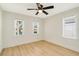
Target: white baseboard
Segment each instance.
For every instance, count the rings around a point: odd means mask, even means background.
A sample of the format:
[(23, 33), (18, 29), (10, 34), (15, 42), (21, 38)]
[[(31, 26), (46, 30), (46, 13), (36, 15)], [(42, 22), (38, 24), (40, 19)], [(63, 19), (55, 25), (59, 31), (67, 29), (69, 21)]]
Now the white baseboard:
[(60, 44), (55, 42), (49, 41), (51, 40), (45, 40), (49, 42), (60, 46), (71, 50), (77, 52), (79, 52), (79, 50), (73, 49)]
[(8, 46), (2, 48), (8, 48), (17, 46), (25, 44), (27, 44), (35, 42), (42, 40), (43, 39), (37, 39), (39, 40), (28, 41), (30, 42), (25, 42), (17, 44), (15, 44)]

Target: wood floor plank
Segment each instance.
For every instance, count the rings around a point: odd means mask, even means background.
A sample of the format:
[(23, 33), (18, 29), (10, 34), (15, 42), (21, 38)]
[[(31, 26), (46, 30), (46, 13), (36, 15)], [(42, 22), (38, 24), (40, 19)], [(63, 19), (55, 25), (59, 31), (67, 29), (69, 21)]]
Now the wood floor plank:
[(69, 49), (67, 49), (57, 45), (49, 43), (49, 42), (42, 40), (40, 41), (28, 44), (25, 44), (13, 47), (7, 48), (6, 48), (3, 50), (1, 55), (4, 56), (79, 56), (79, 53), (71, 50)]

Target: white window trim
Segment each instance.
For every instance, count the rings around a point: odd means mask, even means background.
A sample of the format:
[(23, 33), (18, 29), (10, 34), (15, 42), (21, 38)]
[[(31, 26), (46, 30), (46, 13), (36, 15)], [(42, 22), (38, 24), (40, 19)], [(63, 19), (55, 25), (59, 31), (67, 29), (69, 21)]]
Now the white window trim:
[(19, 19), (16, 19), (15, 22), (15, 32), (14, 32), (16, 35), (16, 31), (17, 25), (16, 26), (17, 21), (22, 21), (22, 27), (23, 31), (22, 29), (22, 35), (18, 34), (15, 36), (20, 36), (24, 35), (24, 21)]
[[(62, 34), (63, 38), (73, 39), (77, 39), (77, 20), (76, 16), (72, 16), (64, 18), (63, 17), (63, 22), (62, 20), (63, 26), (63, 32), (62, 30), (63, 33)], [(74, 37), (70, 37), (64, 36), (64, 20), (69, 19), (73, 19), (74, 17), (76, 24), (76, 30), (75, 28), (76, 36)]]
[[(33, 22), (32, 25), (33, 26), (32, 31), (34, 35), (38, 35), (39, 33), (39, 22)], [(34, 25), (37, 25), (38, 29), (37, 27), (37, 34), (34, 33)]]

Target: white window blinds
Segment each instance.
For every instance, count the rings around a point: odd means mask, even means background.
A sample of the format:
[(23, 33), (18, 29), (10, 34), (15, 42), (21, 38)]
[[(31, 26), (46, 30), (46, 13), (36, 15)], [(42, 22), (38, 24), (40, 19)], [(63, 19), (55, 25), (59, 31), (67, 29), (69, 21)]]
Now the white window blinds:
[(74, 16), (70, 17), (68, 17), (63, 19), (63, 36), (66, 38), (76, 39), (77, 38), (76, 33), (76, 17)]

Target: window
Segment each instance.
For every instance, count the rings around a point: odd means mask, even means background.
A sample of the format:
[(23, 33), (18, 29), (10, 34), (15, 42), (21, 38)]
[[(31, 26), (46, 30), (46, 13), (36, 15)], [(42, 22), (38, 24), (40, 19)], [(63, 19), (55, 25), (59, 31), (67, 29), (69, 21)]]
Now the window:
[(63, 37), (67, 38), (76, 39), (77, 38), (76, 35), (76, 26), (77, 22), (76, 21), (76, 17), (74, 16), (70, 17), (68, 17), (63, 19)]
[(33, 22), (33, 34), (38, 34), (39, 32), (39, 22)]
[(23, 33), (23, 31), (24, 21), (20, 20), (16, 20), (15, 23), (15, 25), (16, 35), (22, 35)]

